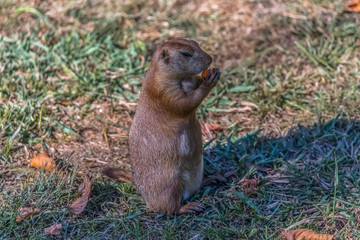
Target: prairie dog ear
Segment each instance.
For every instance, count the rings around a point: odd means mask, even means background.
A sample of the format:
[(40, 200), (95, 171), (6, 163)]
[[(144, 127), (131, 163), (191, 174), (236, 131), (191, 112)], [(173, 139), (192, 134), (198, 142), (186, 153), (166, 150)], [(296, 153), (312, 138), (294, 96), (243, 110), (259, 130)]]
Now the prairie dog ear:
[(169, 64), (170, 59), (170, 55), (168, 50), (164, 49), (161, 51), (161, 59), (166, 63), (164, 64)]

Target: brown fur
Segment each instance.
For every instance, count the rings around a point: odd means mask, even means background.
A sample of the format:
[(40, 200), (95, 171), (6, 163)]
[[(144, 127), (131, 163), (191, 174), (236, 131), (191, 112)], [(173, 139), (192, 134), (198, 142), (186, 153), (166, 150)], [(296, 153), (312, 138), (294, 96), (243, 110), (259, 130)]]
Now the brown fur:
[[(191, 196), (200, 188), (203, 174), (202, 152), (203, 148), (200, 125), (195, 116), (196, 109), (216, 84), (220, 76), (220, 71), (216, 68), (213, 75), (208, 74), (204, 80), (196, 75), (208, 68), (212, 61), (211, 57), (202, 50), (196, 42), (183, 39), (173, 39), (158, 46), (153, 56), (150, 67), (144, 80), (137, 110), (129, 133), (129, 147), (133, 176), (133, 180), (137, 190), (142, 196), (151, 210), (163, 212), (170, 214), (187, 212), (193, 205), (189, 205), (181, 211), (181, 202)], [(182, 54), (184, 50), (193, 56), (187, 57)]]
[(102, 171), (103, 174), (113, 179), (123, 182), (133, 183), (133, 176), (131, 172), (118, 168), (104, 168)]

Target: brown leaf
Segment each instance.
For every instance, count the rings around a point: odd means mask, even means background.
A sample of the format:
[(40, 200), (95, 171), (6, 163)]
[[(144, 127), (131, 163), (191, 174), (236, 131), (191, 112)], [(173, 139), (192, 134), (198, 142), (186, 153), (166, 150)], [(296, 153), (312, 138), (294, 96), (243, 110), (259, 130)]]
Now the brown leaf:
[(346, 4), (349, 11), (360, 12), (360, 0), (353, 0), (351, 1), (346, 3), (348, 4)]
[(24, 219), (30, 218), (32, 216), (36, 215), (40, 213), (40, 210), (37, 208), (20, 208), (19, 211), (19, 215), (16, 216), (16, 222), (20, 222)]
[(228, 178), (229, 177), (237, 174), (238, 170), (232, 170), (230, 171), (226, 172), (222, 175), (226, 178)]
[(227, 109), (226, 110), (225, 112), (230, 112), (228, 113), (235, 112), (240, 112), (238, 113), (242, 112), (240, 113), (251, 111), (249, 112), (253, 112), (253, 108), (249, 107), (250, 106), (247, 106), (243, 107), (235, 107)]
[(43, 152), (34, 157), (30, 160), (30, 166), (37, 168), (45, 168), (46, 171), (52, 171), (56, 166), (55, 160), (51, 158), (44, 152)]
[(45, 234), (50, 235), (57, 236), (55, 235), (60, 235), (60, 232), (62, 228), (62, 224), (55, 224), (51, 225), (51, 226), (44, 229)]
[(205, 133), (211, 134), (211, 132), (214, 133), (221, 131), (225, 129), (229, 129), (233, 127), (239, 123), (238, 121), (228, 126), (221, 126), (215, 123), (210, 123), (202, 122), (200, 123), (202, 132)]
[(207, 186), (213, 183), (219, 182), (224, 183), (228, 182), (227, 181), (227, 179), (222, 175), (221, 175), (219, 171), (217, 171), (215, 176), (209, 176), (204, 179), (202, 183), (202, 186)]
[(259, 165), (255, 164), (252, 164), (247, 162), (246, 165), (247, 168), (253, 167), (255, 169), (259, 171), (261, 171), (267, 173), (268, 173), (274, 169), (271, 168), (263, 167)]
[(72, 213), (76, 214), (80, 214), (83, 211), (87, 204), (91, 190), (91, 182), (87, 176), (85, 176), (84, 179), (83, 183), (79, 186), (79, 193), (80, 191), (82, 195), (71, 204), (68, 208), (68, 210)]
[(219, 124), (213, 123), (208, 123), (204, 122), (206, 123), (201, 123), (201, 127), (203, 132), (207, 131), (206, 130), (210, 131), (215, 132), (222, 129), (223, 128), (218, 125)]
[(227, 183), (227, 178), (233, 175), (236, 175), (237, 171), (238, 170), (233, 170), (226, 172), (223, 174), (220, 173), (220, 171), (217, 171), (215, 176), (209, 176), (207, 177), (203, 180), (202, 185), (203, 187), (218, 182), (223, 183)]
[(240, 180), (241, 185), (244, 190), (244, 192), (248, 194), (253, 192), (259, 183), (260, 181), (259, 179), (255, 177), (256, 178), (250, 179), (244, 178)]
[(217, 124), (210, 124), (206, 123), (208, 128), (209, 128), (210, 131), (215, 131), (213, 132), (220, 130), (221, 130), (225, 127), (222, 127)]
[(282, 236), (288, 240), (332, 240), (334, 236), (333, 235), (323, 234), (318, 234), (311, 230), (307, 229), (296, 229), (298, 230), (294, 230), (282, 233)]
[(62, 99), (60, 102), (60, 104), (64, 106), (68, 106), (72, 104), (68, 99)]
[(225, 129), (225, 127), (222, 127), (217, 124), (206, 123), (205, 121), (205, 123), (201, 123), (201, 126), (202, 132), (215, 132), (219, 131), (223, 129)]

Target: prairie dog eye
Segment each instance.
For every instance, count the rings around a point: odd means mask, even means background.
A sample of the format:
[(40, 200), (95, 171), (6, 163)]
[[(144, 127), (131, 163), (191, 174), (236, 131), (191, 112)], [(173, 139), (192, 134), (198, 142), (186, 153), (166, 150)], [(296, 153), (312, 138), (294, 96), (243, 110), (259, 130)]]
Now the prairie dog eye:
[(180, 52), (183, 56), (188, 57), (192, 57), (192, 53), (191, 55), (190, 53), (186, 51), (181, 51), (183, 52)]

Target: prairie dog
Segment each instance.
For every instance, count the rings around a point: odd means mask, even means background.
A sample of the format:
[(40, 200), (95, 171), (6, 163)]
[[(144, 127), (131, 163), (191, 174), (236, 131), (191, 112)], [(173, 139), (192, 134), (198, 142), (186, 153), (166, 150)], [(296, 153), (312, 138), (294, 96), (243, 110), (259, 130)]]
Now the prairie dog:
[(129, 142), (130, 161), (132, 168), (132, 180), (138, 192), (144, 199), (149, 209), (170, 214), (177, 214), (190, 213), (203, 210), (203, 206), (195, 201), (182, 206), (182, 201), (188, 199), (200, 188), (203, 177), (203, 167), (202, 154), (203, 148), (200, 124), (195, 117), (195, 112), (203, 100), (217, 83), (220, 77), (220, 69), (214, 68), (212, 73), (208, 72), (204, 78), (195, 76), (208, 68), (212, 62), (212, 58), (200, 48), (196, 41), (182, 39), (172, 39), (157, 46), (148, 71), (143, 82), (138, 106), (130, 129)]

